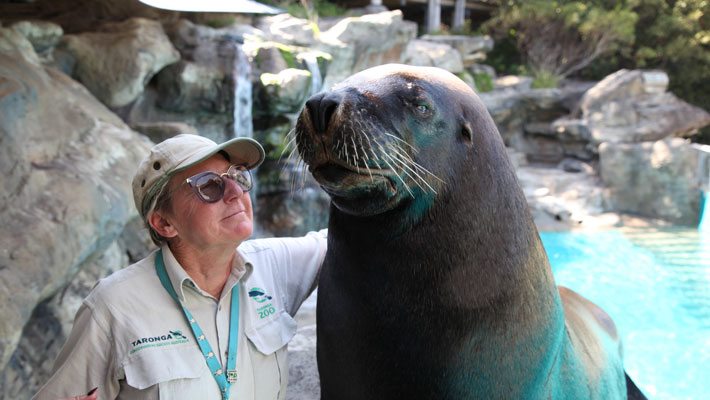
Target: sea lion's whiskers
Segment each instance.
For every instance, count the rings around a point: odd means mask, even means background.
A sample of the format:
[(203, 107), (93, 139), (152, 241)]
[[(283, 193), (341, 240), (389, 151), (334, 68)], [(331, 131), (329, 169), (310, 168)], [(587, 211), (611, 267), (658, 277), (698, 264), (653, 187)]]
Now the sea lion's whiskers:
[(364, 164), (369, 176), (370, 176), (371, 181), (375, 181), (374, 180), (371, 169), (370, 170), (369, 164), (370, 158), (368, 154), (367, 153), (367, 148), (362, 145), (362, 137), (364, 133), (361, 132), (360, 135), (361, 148), (364, 158), (363, 157)]
[(357, 173), (360, 174), (359, 165), (358, 166), (358, 161), (360, 158), (357, 151), (357, 146), (355, 142), (355, 140), (353, 136), (350, 137), (353, 144), (353, 149), (355, 154), (354, 157), (355, 161), (354, 164), (356, 168)]
[(298, 147), (296, 143), (297, 137), (295, 127), (287, 133), (282, 142), (284, 142), (284, 147), (279, 156), (278, 161), (281, 161), (284, 154), (290, 149), (289, 155), (287, 156), (286, 161), (292, 160), (294, 156), (294, 152), (298, 152)]
[(369, 165), (366, 164), (366, 169), (368, 173), (369, 177), (370, 175), (371, 182), (374, 182), (374, 179), (370, 168)]
[[(420, 175), (413, 166), (417, 164), (407, 156), (400, 153), (397, 147), (391, 144), (387, 146), (395, 154), (390, 156), (396, 159), (400, 162), (410, 171), (425, 185), (430, 189), (433, 194), (437, 193), (435, 189), (427, 182), (425, 178)], [(414, 182), (417, 183), (417, 179), (413, 179)], [(423, 189), (421, 185), (418, 186)]]
[(367, 136), (367, 135), (366, 131), (356, 131), (357, 136), (359, 144), (359, 148), (361, 149), (361, 154), (362, 152), (365, 157), (365, 159), (361, 158), (359, 159), (365, 162), (365, 164), (367, 164), (367, 160), (366, 149), (363, 138), (363, 136)]
[[(293, 160), (297, 158), (300, 160), (301, 158), (299, 154), (298, 153), (298, 149), (295, 145), (294, 147), (289, 154), (285, 161), (286, 162), (292, 161)], [(287, 148), (284, 148), (283, 152), (282, 150), (282, 156), (286, 149)], [(279, 161), (281, 161), (281, 156), (280, 154), (278, 162)]]
[[(374, 151), (375, 147), (370, 142), (370, 147), (373, 154), (373, 157), (376, 163), (380, 166), (381, 156), (380, 158), (379, 154)], [(379, 142), (376, 137), (371, 138), (375, 143), (376, 147), (381, 149), (383, 147), (382, 146)]]
[(437, 176), (419, 164), (415, 162), (414, 161), (413, 166), (421, 172), (429, 175), (435, 179), (441, 182), (441, 183), (446, 184), (446, 182), (442, 179)]
[(383, 132), (385, 135), (390, 137), (394, 139), (398, 142), (400, 142), (404, 144), (410, 148), (415, 154), (418, 153), (419, 150), (399, 137), (395, 135), (391, 134), (387, 132)]
[(404, 161), (409, 163), (413, 167), (423, 174), (429, 175), (435, 179), (440, 181), (442, 183), (446, 183), (445, 181), (437, 176), (427, 169), (422, 166), (411, 158), (403, 149), (391, 143), (388, 145), (395, 146), (393, 150), (397, 149), (400, 156), (404, 158)]
[(298, 164), (302, 164), (302, 167), (300, 168), (301, 174), (301, 188), (304, 188), (306, 183), (308, 171), (308, 168), (305, 163), (304, 160), (300, 160)]
[[(412, 171), (411, 167), (399, 159), (394, 157), (390, 153), (385, 153), (385, 156), (391, 160), (394, 163), (401, 166), (402, 168), (400, 173), (402, 173), (420, 188), (420, 189), (425, 190), (423, 186), (420, 184), (419, 180), (412, 176), (409, 171)], [(428, 186), (429, 186), (426, 182), (422, 179), (423, 182)], [(429, 188), (433, 191), (433, 188)]]
[(367, 136), (367, 135), (366, 131), (362, 130), (364, 131), (358, 131), (358, 137), (360, 145), (360, 147), (364, 150), (363, 136)]
[[(290, 189), (292, 192), (303, 188), (305, 184), (307, 168), (305, 168), (305, 162), (298, 151), (298, 147), (295, 143), (297, 140), (297, 134), (295, 128), (288, 132), (284, 140), (285, 146), (278, 158), (277, 163), (285, 166), (290, 165), (294, 165), (295, 170), (302, 172), (299, 174), (290, 174)], [(283, 156), (290, 146), (291, 149), (288, 155), (284, 160)], [(279, 180), (281, 180), (281, 176), (279, 174)], [(289, 137), (291, 138), (287, 141), (286, 141)]]
[(381, 153), (387, 158), (382, 158), (381, 158), (384, 163), (391, 169), (395, 172), (397, 177), (403, 185), (412, 198), (416, 198), (415, 197), (409, 187), (405, 181), (400, 175), (403, 171), (405, 175), (410, 176), (403, 168), (402, 172), (398, 172), (396, 168), (385, 159), (389, 158), (396, 164), (398, 163), (390, 157), (380, 143), (377, 143)]
[(283, 142), (287, 142), (285, 144), (285, 148), (287, 148), (293, 144), (296, 140), (296, 133), (295, 135), (296, 129), (292, 128), (285, 136), (283, 140)]
[(446, 182), (425, 168), (415, 161), (401, 148), (391, 143), (390, 144), (392, 146), (393, 151), (397, 152), (397, 153), (403, 160), (405, 162), (412, 166), (416, 170), (425, 175), (428, 175), (444, 184)]
[[(291, 174), (290, 179), (290, 185), (291, 197), (294, 191), (299, 190), (303, 187), (303, 183), (301, 183), (299, 188), (298, 182), (301, 174)], [(299, 157), (294, 166), (295, 171), (299, 171), (301, 164), (305, 165), (305, 162)], [(284, 164), (288, 165), (292, 163), (292, 160), (287, 160)], [(282, 178), (279, 174), (279, 180)]]
[(334, 150), (338, 158), (342, 158), (342, 142), (339, 137), (336, 142), (334, 148)]
[(345, 157), (346, 161), (349, 160), (348, 148), (347, 144), (343, 141), (343, 145)]
[[(373, 155), (373, 159), (377, 164), (377, 157), (374, 157), (375, 155), (370, 137), (369, 135), (365, 135), (365, 137), (368, 143), (368, 147), (372, 153)], [(374, 140), (376, 140), (375, 138)]]
[(285, 153), (290, 149), (287, 159), (293, 158), (292, 157), (294, 152), (298, 151), (298, 149), (296, 145), (294, 145), (295, 139), (296, 138), (292, 138), (289, 142), (285, 143), (284, 147), (280, 154), (279, 153), (279, 157), (278, 161), (281, 161), (282, 158)]
[(374, 148), (370, 147), (369, 149), (371, 154), (371, 157), (369, 157), (375, 164), (377, 167), (379, 169), (381, 165), (381, 157), (379, 156)]
[(295, 167), (296, 174), (294, 174), (292, 181), (294, 184), (292, 189), (300, 189), (304, 187), (305, 183), (305, 172), (307, 169), (306, 165), (303, 159), (299, 159), (296, 164)]

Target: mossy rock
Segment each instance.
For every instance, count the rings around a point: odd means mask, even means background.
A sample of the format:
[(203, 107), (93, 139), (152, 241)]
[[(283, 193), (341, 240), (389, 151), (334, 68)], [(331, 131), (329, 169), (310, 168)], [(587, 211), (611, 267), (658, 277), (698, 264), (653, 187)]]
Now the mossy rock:
[(251, 51), (254, 61), (255, 66), (262, 72), (277, 74), (282, 70), (287, 68), (291, 68), (308, 70), (308, 64), (306, 60), (310, 58), (316, 60), (321, 76), (325, 76), (328, 66), (332, 60), (332, 56), (330, 54), (320, 51), (298, 46), (294, 46), (273, 42), (263, 42), (256, 44), (251, 44), (252, 48)]
[(292, 148), (288, 146), (288, 135), (292, 128), (293, 122), (287, 118), (282, 116), (277, 118), (269, 117), (259, 118), (254, 121), (254, 136), (262, 145), (266, 153), (266, 160), (277, 160), (281, 158), (287, 158)]

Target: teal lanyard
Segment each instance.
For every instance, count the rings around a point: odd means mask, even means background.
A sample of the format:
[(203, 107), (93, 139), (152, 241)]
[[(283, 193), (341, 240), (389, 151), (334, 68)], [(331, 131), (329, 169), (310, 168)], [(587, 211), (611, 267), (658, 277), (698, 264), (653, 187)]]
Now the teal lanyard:
[(238, 283), (233, 287), (231, 295), (230, 326), (229, 335), (226, 379), (219, 360), (219, 354), (215, 354), (198, 324), (196, 320), (186, 308), (182, 305), (170, 281), (165, 268), (161, 250), (159, 250), (156, 255), (155, 261), (157, 274), (162, 284), (166, 290), (176, 302), (180, 305), (191, 328), (208, 366), (221, 390), (223, 399), (229, 399), (231, 385), (237, 381), (236, 362), (238, 339), (239, 307), (239, 296)]

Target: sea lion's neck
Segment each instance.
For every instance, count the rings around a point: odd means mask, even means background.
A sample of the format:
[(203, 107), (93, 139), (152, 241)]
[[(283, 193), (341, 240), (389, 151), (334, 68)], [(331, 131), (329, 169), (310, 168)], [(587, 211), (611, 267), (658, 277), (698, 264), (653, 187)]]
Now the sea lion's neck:
[[(475, 393), (483, 376), (495, 376), (502, 383), (499, 394), (525, 393), (528, 398), (542, 398), (540, 391), (547, 390), (544, 380), (553, 369), (564, 343), (564, 314), (545, 253), (528, 212), (511, 221), (499, 210), (476, 210), (448, 200), (439, 202), (415, 225), (394, 236), (388, 234), (396, 214), (364, 219), (347, 215), (331, 208), (328, 253), (320, 280), (347, 282), (337, 288), (346, 288), (349, 301), (360, 303), (362, 308), (345, 308), (349, 319), (367, 318), (376, 328), (373, 333), (357, 331), (362, 336), (376, 335), (379, 339), (371, 343), (397, 343), (399, 349), (427, 349), (427, 359), (413, 357), (405, 350), (392, 355), (404, 364), (417, 363), (423, 371), (442, 373), (441, 365), (445, 365), (445, 385), (451, 385), (451, 392)], [(471, 212), (482, 215), (501, 215), (496, 224), (471, 218)], [(376, 294), (376, 298), (360, 298), (361, 293)], [(511, 371), (503, 377), (497, 375), (500, 370)], [(355, 310), (367, 310), (368, 314), (359, 315)], [(549, 351), (538, 352), (533, 349), (544, 349)]]
[[(481, 374), (511, 365), (528, 366), (538, 371), (551, 370), (557, 352), (531, 353), (528, 349), (544, 348), (551, 349), (560, 348), (564, 335), (564, 315), (544, 250), (527, 211), (515, 221), (508, 220), (501, 210), (477, 210), (443, 197), (418, 223), (396, 236), (387, 233), (397, 215), (362, 218), (346, 215), (336, 209), (331, 209), (328, 254), (321, 279), (343, 281), (350, 294), (377, 293), (377, 305), (387, 304), (387, 311), (380, 315), (380, 308), (365, 307), (371, 314), (362, 317), (378, 321), (378, 335), (400, 335), (406, 332), (418, 332), (405, 338), (397, 337), (403, 348), (432, 348), (431, 354), (447, 354), (455, 359), (457, 353), (470, 354), (468, 348), (487, 349), (491, 351), (476, 351), (465, 361), (474, 363)], [(511, 375), (511, 385), (530, 387), (543, 387), (536, 377)], [(482, 216), (500, 214), (497, 223), (478, 221), (470, 215), (477, 212)], [(467, 367), (449, 370), (452, 377), (471, 368)], [(442, 340), (433, 338), (455, 338), (458, 342)], [(501, 359), (499, 354), (508, 354), (511, 358)], [(459, 381), (464, 382), (471, 377), (460, 377)], [(430, 364), (437, 365), (438, 360), (430, 360)], [(425, 360), (411, 360), (424, 364)]]
[[(330, 246), (337, 246), (339, 257), (354, 261), (337, 268), (353, 268), (348, 273), (366, 280), (368, 274), (378, 274), (384, 269), (407, 278), (407, 284), (419, 281), (432, 285), (439, 285), (439, 289), (456, 288), (467, 285), (466, 295), (460, 300), (472, 305), (486, 306), (492, 299), (509, 295), (520, 296), (520, 286), (529, 287), (534, 281), (537, 291), (546, 286), (551, 292), (555, 290), (548, 261), (523, 197), (496, 200), (478, 199), (467, 193), (468, 199), (455, 198), (447, 193), (442, 193), (426, 212), (421, 215), (413, 225), (409, 207), (421, 207), (412, 201), (395, 210), (384, 214), (365, 218), (348, 215), (333, 207), (331, 211)], [(493, 206), (483, 210), (481, 204)]]

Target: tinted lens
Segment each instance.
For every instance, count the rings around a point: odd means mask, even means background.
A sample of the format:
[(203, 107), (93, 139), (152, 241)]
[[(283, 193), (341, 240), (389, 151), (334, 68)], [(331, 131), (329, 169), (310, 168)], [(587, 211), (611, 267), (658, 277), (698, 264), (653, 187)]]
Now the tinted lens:
[(224, 192), (224, 183), (221, 177), (215, 173), (209, 173), (196, 178), (194, 186), (202, 200), (210, 203), (215, 202), (221, 199)]
[(252, 188), (252, 184), (251, 173), (243, 167), (234, 165), (230, 167), (226, 175), (236, 182), (244, 192), (248, 192)]

